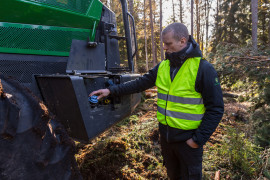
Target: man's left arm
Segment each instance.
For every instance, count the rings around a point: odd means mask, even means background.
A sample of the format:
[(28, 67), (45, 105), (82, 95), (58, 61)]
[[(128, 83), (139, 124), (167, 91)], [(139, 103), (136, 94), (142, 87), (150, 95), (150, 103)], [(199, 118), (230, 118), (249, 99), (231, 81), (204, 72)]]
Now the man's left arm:
[(224, 111), (224, 105), (222, 92), (219, 80), (217, 73), (211, 64), (205, 60), (201, 60), (200, 66), (197, 77), (196, 82), (196, 91), (200, 92), (202, 94), (203, 102), (205, 106), (206, 110), (201, 123), (199, 127), (195, 132), (192, 138), (193, 141), (198, 145), (203, 145), (206, 143), (217, 127), (219, 123), (222, 118)]

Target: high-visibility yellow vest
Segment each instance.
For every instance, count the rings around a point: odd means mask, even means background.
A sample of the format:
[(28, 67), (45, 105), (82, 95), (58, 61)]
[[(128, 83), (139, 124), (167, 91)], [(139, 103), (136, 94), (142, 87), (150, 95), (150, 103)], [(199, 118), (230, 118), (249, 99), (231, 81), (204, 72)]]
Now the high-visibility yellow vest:
[(202, 120), (202, 118), (205, 112), (205, 107), (203, 103), (202, 97), (200, 93), (196, 92), (195, 88), (195, 84), (201, 57), (196, 57), (187, 59), (179, 70), (175, 77), (173, 81), (171, 81), (170, 72), (170, 64), (169, 60), (165, 60), (160, 63), (158, 70), (156, 82), (156, 86), (158, 87), (158, 98), (157, 103), (158, 107), (157, 116), (158, 121), (163, 124), (172, 127), (184, 130), (190, 130), (198, 128)]

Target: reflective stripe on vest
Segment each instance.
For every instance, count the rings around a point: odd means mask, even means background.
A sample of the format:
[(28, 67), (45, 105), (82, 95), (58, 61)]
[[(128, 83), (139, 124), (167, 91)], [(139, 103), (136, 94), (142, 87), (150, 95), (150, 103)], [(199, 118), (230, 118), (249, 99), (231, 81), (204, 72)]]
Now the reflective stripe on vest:
[(187, 98), (170, 95), (167, 95), (159, 93), (158, 92), (158, 97), (159, 99), (168, 100), (168, 101), (180, 103), (185, 104), (203, 104), (203, 102), (202, 98)]
[(169, 60), (162, 61), (159, 66), (156, 82), (156, 86), (158, 87), (158, 99), (157, 103), (158, 107), (157, 117), (159, 122), (163, 124), (168, 125), (175, 128), (186, 130), (197, 129), (205, 112), (205, 108), (203, 103), (201, 94), (195, 91), (195, 83), (200, 62), (201, 57), (187, 59), (178, 72), (172, 83), (170, 76), (170, 69)]
[(196, 121), (200, 121), (204, 114), (193, 114), (178, 112), (166, 110), (166, 111), (165, 113), (165, 109), (162, 108), (158, 106), (157, 110), (162, 114), (165, 115), (166, 113), (166, 115), (174, 118), (183, 119)]

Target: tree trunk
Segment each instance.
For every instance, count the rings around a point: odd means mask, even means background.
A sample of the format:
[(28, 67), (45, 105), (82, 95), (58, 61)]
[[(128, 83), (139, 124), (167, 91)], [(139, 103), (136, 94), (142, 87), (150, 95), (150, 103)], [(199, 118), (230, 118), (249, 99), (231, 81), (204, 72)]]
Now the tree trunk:
[[(129, 0), (129, 11), (134, 18), (134, 3), (133, 0)], [(134, 30), (131, 28), (131, 30)], [(133, 27), (131, 26), (131, 27)]]
[(146, 64), (146, 69), (147, 73), (149, 69), (148, 66), (148, 52), (147, 47), (148, 47), (147, 43), (147, 39), (146, 26), (147, 28), (146, 23), (146, 11), (145, 13), (146, 9), (146, 0), (144, 0), (144, 29), (145, 43), (145, 50)]
[(258, 0), (253, 0), (251, 1), (252, 5), (251, 3), (252, 13), (252, 42), (253, 50), (256, 54), (257, 50), (257, 33), (258, 17)]
[(180, 22), (183, 23), (183, 13), (182, 0), (180, 0)]
[(262, 39), (263, 43), (265, 43), (266, 45), (267, 41), (267, 40), (265, 36), (266, 28), (267, 24), (266, 26), (266, 13), (263, 12), (262, 15), (262, 20), (261, 18), (262, 24), (262, 29), (261, 27), (262, 31)]
[[(219, 0), (217, 0), (216, 14), (216, 38), (218, 35), (218, 21), (219, 7)], [(218, 40), (219, 40), (219, 39), (218, 38)]]
[(153, 66), (157, 65), (156, 64), (156, 61), (155, 56), (156, 58), (155, 53), (155, 46), (154, 31), (153, 17), (152, 8), (152, 3), (151, 1), (153, 0), (149, 0), (150, 14), (150, 18), (151, 34), (152, 50)]
[(173, 0), (172, 0), (172, 4), (173, 12), (173, 22), (177, 22), (174, 20), (176, 19), (175, 16), (175, 5)]
[[(155, 39), (154, 48), (154, 54), (156, 61), (157, 62), (158, 62), (157, 55), (157, 46), (155, 32), (155, 27), (154, 29), (154, 41)], [(155, 18), (155, 13), (153, 13), (153, 25), (157, 24), (156, 23)]]
[(200, 20), (199, 5), (199, 0), (195, 0), (196, 8), (196, 22), (197, 36), (197, 43), (200, 44)]
[(194, 3), (193, 0), (191, 0), (191, 36), (193, 36), (193, 7)]
[(201, 31), (200, 36), (201, 48), (200, 48), (203, 53), (204, 49), (204, 41), (203, 43), (204, 35), (204, 29), (202, 24), (202, 28), (199, 29), (202, 29), (202, 33)]
[(268, 45), (270, 49), (270, 21), (269, 19), (268, 26)]
[(162, 27), (163, 29), (162, 24), (163, 17), (162, 14), (163, 16), (162, 11), (162, 3), (163, 5), (162, 0), (160, 0), (160, 46), (161, 60), (164, 60), (164, 55), (163, 46), (162, 37), (161, 32), (162, 34)]
[[(133, 35), (134, 33), (133, 28), (130, 29), (131, 33), (131, 42), (133, 46), (132, 47), (132, 53), (135, 52), (135, 40)], [(129, 11), (134, 18), (134, 5), (133, 0), (129, 0)], [(137, 66), (137, 58), (138, 60), (137, 56), (133, 59), (134, 65), (134, 70), (136, 73), (138, 69)], [(132, 21), (130, 21), (130, 27), (133, 27)]]
[(209, 4), (209, 0), (205, 0), (206, 4), (206, 8), (205, 6), (206, 10), (206, 43), (205, 45), (207, 48), (208, 44), (208, 37), (209, 23), (209, 16), (210, 8), (211, 8)]
[[(208, 16), (207, 18), (207, 12), (208, 10), (207, 5), (207, 1), (209, 0), (205, 0), (204, 6), (205, 14), (204, 12), (205, 18), (204, 16), (205, 20), (205, 28), (206, 28), (207, 20)], [(205, 46), (207, 46), (207, 33), (206, 35), (206, 39), (205, 37), (206, 40), (205, 43), (206, 41)], [(205, 30), (206, 30), (207, 29), (205, 29)]]

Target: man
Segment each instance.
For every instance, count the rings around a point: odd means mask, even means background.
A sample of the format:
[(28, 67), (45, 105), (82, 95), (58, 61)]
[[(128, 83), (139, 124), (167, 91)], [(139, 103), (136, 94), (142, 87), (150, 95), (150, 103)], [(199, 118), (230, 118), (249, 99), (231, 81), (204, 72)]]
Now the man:
[(123, 84), (92, 92), (90, 96), (98, 94), (98, 99), (110, 95), (121, 95), (135, 93), (143, 91), (155, 85), (158, 87), (158, 97), (157, 106), (158, 104), (157, 118), (159, 122), (159, 129), (162, 153), (167, 172), (170, 179), (181, 179), (196, 180), (202, 178), (202, 164), (203, 146), (215, 130), (223, 115), (224, 107), (221, 88), (218, 79), (217, 74), (212, 65), (202, 58), (202, 54), (197, 43), (188, 33), (187, 27), (180, 23), (174, 23), (167, 26), (162, 33), (162, 38), (164, 45), (166, 60), (161, 62), (146, 74), (135, 80)]

